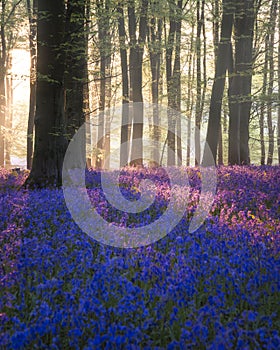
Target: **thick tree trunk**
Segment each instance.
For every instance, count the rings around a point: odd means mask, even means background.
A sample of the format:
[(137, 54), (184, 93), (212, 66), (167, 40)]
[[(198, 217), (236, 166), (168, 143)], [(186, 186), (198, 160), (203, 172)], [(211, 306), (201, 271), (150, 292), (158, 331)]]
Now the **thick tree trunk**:
[(85, 12), (86, 0), (81, 0), (77, 1), (73, 0), (67, 0), (65, 41), (67, 44), (66, 50), (65, 89), (66, 95), (65, 116), (68, 140), (70, 141), (81, 125), (85, 122), (84, 107), (84, 87), (86, 83), (86, 45), (85, 22)]
[(240, 81), (237, 77), (234, 72), (233, 61), (233, 51), (231, 45), (231, 61), (229, 73), (229, 88), (228, 92), (229, 108), (229, 123), (228, 136), (229, 140), (228, 155), (228, 164), (240, 164), (240, 106), (239, 95), (241, 90)]
[(235, 22), (235, 59), (234, 76), (231, 81), (231, 86), (229, 90), (230, 94), (231, 107), (230, 110), (230, 125), (229, 134), (230, 138), (229, 153), (229, 162), (232, 164), (247, 164), (250, 162), (249, 153), (249, 125), (251, 105), (252, 64), (253, 56), (252, 58), (253, 35), (255, 19), (255, 13), (254, 0), (243, 0), (243, 1), (236, 3)]
[[(250, 164), (249, 145), (249, 126), (251, 107), (252, 70), (253, 52), (253, 42), (255, 18), (255, 5), (254, 7), (255, 0), (244, 0), (244, 8), (242, 11), (243, 15), (236, 19), (236, 34), (237, 40), (236, 47), (236, 54), (239, 50), (237, 47), (240, 43), (241, 60), (240, 62), (236, 59), (236, 65), (240, 63), (242, 93), (241, 106), (240, 133), (240, 158), (241, 164)], [(237, 72), (239, 69), (237, 66)]]
[[(143, 112), (142, 77), (143, 56), (144, 50), (144, 44), (146, 40), (147, 28), (147, 18), (148, 0), (142, 0), (140, 10), (139, 28), (137, 30), (137, 25), (134, 1), (128, 4), (129, 27), (130, 47), (129, 63), (130, 73), (130, 82), (131, 100), (133, 103), (133, 125), (132, 136), (131, 159), (131, 165), (138, 166), (143, 166)], [(138, 33), (138, 40), (137, 37), (137, 31)]]
[(37, 44), (38, 51), (37, 62), (37, 79), (36, 102), (35, 129), (35, 145), (33, 162), (31, 172), (26, 184), (44, 187), (48, 185), (61, 185), (62, 181), (62, 168), (64, 156), (67, 145), (64, 126), (65, 121), (64, 116), (64, 90), (63, 86), (64, 64), (64, 59), (62, 51), (62, 40), (64, 36), (64, 13), (65, 5), (63, 0), (39, 0), (38, 5)]
[[(217, 155), (217, 149), (219, 137), (220, 124), (221, 120), (221, 110), (224, 91), (226, 72), (229, 67), (230, 63), (231, 51), (231, 39), (233, 23), (233, 17), (234, 13), (233, 6), (233, 1), (229, 0), (223, 0), (223, 11), (221, 27), (221, 31), (220, 40), (217, 53), (217, 61), (215, 73), (215, 77), (212, 89), (207, 134), (206, 140), (212, 152), (214, 160), (216, 161)], [(203, 163), (206, 164), (207, 163), (206, 159), (203, 159)]]

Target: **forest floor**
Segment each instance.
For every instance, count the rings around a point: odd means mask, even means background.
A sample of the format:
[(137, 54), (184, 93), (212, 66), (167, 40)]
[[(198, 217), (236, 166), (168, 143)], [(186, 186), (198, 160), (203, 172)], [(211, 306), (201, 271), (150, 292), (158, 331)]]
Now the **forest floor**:
[[(125, 249), (100, 244), (81, 231), (72, 218), (66, 207), (62, 189), (27, 190), (21, 187), (27, 173), (0, 170), (0, 245), (1, 253), (0, 282), (0, 349), (227, 349), (280, 349), (280, 167), (237, 166), (233, 167), (219, 167), (217, 189), (211, 210), (203, 225), (193, 233), (188, 233), (188, 226), (197, 206), (200, 190), (200, 174), (198, 169), (187, 169), (191, 191), (185, 215), (169, 234), (156, 242), (144, 247)], [(123, 217), (108, 207), (100, 193), (99, 174), (91, 170), (87, 175), (87, 189), (89, 196), (96, 205), (103, 203), (99, 209), (104, 218), (111, 221), (123, 219), (122, 224), (134, 227), (143, 225), (152, 215)], [(158, 197), (159, 205), (153, 208), (153, 219), (159, 218), (168, 205), (167, 191), (164, 186)], [(127, 172), (126, 196), (137, 196), (137, 190), (129, 185), (138, 172)], [(178, 191), (178, 207), (181, 202), (179, 186)]]

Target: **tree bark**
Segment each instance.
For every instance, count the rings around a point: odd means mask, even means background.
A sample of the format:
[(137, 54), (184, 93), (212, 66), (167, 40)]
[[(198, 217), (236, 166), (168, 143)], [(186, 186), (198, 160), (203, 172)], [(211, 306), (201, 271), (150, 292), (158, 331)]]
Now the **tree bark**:
[(29, 111), (27, 133), (27, 169), (31, 169), (32, 165), (33, 149), (34, 127), (35, 112), (36, 106), (36, 58), (37, 54), (36, 41), (36, 20), (37, 14), (38, 0), (33, 0), (33, 4), (32, 8), (30, 0), (26, 0), (27, 6), (29, 26), (29, 39), (30, 61), (30, 88), (29, 107)]
[(271, 6), (270, 17), (269, 33), (268, 34), (269, 38), (268, 45), (268, 65), (269, 71), (268, 76), (269, 74), (268, 89), (267, 94), (268, 98), (267, 107), (267, 121), (269, 138), (268, 151), (267, 164), (271, 166), (273, 161), (274, 145), (274, 129), (272, 119), (272, 101), (273, 97), (272, 96), (273, 92), (274, 80), (274, 56), (275, 34), (276, 21), (277, 11), (277, 0), (272, 0)]
[[(140, 5), (139, 24), (138, 29), (137, 26), (135, 4), (132, 0), (128, 5), (129, 28), (130, 48), (129, 62), (130, 76), (130, 82), (131, 100), (133, 103), (133, 127), (132, 136), (131, 159), (131, 165), (138, 166), (143, 166), (143, 112), (142, 75), (144, 45), (146, 40), (147, 28), (147, 18), (148, 0), (142, 0)], [(138, 33), (138, 39), (137, 36), (137, 31)]]
[(253, 37), (255, 18), (255, 13), (254, 0), (244, 0), (236, 3), (235, 22), (235, 44), (234, 75), (230, 81), (229, 95), (230, 103), (229, 145), (229, 164), (247, 164), (250, 162), (249, 153), (249, 125), (251, 105), (252, 64), (253, 59), (252, 55)]
[[(168, 111), (168, 126), (167, 143), (168, 147), (167, 154), (167, 164), (171, 166), (176, 164), (176, 140), (177, 142), (177, 156), (179, 166), (182, 161), (181, 136), (180, 138), (181, 129), (178, 118), (178, 112), (180, 112), (181, 106), (181, 56), (181, 52), (180, 48), (181, 44), (182, 9), (182, 1), (178, 0), (178, 3), (172, 2), (170, 3), (169, 12), (170, 20), (166, 51), (166, 75), (167, 85), (168, 107), (171, 107)], [(176, 127), (177, 129), (177, 139), (176, 136)], [(174, 55), (174, 61), (173, 58), (173, 53)]]
[(153, 161), (152, 167), (153, 165), (158, 166), (160, 161), (160, 156), (158, 147), (158, 143), (160, 139), (159, 116), (158, 106), (159, 100), (160, 69), (161, 67), (162, 41), (162, 19), (156, 17), (155, 13), (159, 12), (159, 3), (155, 1), (151, 3), (151, 10), (152, 16), (148, 28), (148, 42), (150, 63), (152, 80), (151, 86), (153, 109), (153, 114), (152, 137), (152, 150), (151, 157)]
[(191, 121), (193, 105), (193, 101), (192, 86), (194, 78), (193, 69), (192, 70), (193, 64), (193, 59), (194, 33), (194, 25), (192, 25), (192, 29), (190, 39), (190, 47), (188, 57), (188, 64), (187, 95), (186, 105), (187, 117), (187, 131), (186, 148), (187, 146), (186, 155), (186, 166), (190, 166), (190, 161), (191, 139)]
[(13, 81), (11, 72), (12, 66), (12, 58), (9, 53), (8, 57), (7, 58), (7, 73), (5, 78), (6, 88), (6, 110), (5, 127), (6, 131), (5, 146), (5, 165), (8, 169), (11, 165), (11, 159), (12, 137), (12, 132), (13, 110)]
[(265, 150), (264, 129), (265, 109), (265, 101), (267, 93), (267, 84), (268, 64), (268, 45), (269, 37), (270, 36), (266, 35), (265, 42), (265, 56), (263, 74), (263, 81), (262, 92), (260, 110), (260, 122), (259, 120), (260, 128), (260, 135), (261, 155), (261, 165), (265, 165)]
[[(223, 0), (223, 9), (220, 40), (217, 53), (217, 63), (216, 65), (214, 82), (212, 88), (209, 116), (206, 141), (208, 144), (213, 155), (214, 160), (216, 161), (217, 155), (217, 150), (221, 118), (221, 110), (224, 91), (226, 74), (227, 70), (229, 69), (231, 56), (231, 41), (233, 22), (234, 11), (233, 8), (233, 1), (229, 0)], [(203, 164), (207, 165), (207, 161), (204, 157)]]
[[(243, 11), (244, 15), (240, 18), (236, 19), (236, 35), (237, 39), (236, 46), (236, 54), (239, 50), (237, 47), (240, 43), (240, 50), (242, 53), (241, 63), (240, 61), (239, 63), (236, 56), (236, 65), (240, 63), (242, 93), (241, 105), (240, 134), (240, 158), (241, 164), (250, 164), (249, 143), (249, 126), (251, 107), (252, 102), (251, 97), (252, 82), (253, 46), (254, 29), (255, 19), (255, 0), (244, 0), (244, 9)], [(237, 66), (237, 71), (240, 69)]]
[(129, 89), (128, 66), (127, 54), (126, 43), (126, 32), (125, 25), (123, 8), (119, 2), (118, 6), (117, 11), (119, 15), (118, 18), (118, 29), (120, 52), (121, 63), (122, 81), (122, 115), (121, 132), (120, 155), (120, 167), (127, 166), (129, 159), (128, 160), (129, 153), (129, 134), (128, 130), (129, 114), (128, 103), (129, 105)]
[(38, 5), (37, 42), (38, 55), (37, 58), (37, 79), (36, 102), (35, 129), (35, 143), (33, 163), (31, 172), (27, 181), (28, 185), (43, 187), (49, 185), (61, 186), (62, 182), (62, 166), (67, 144), (64, 127), (65, 123), (64, 112), (64, 88), (63, 83), (65, 63), (64, 53), (62, 49), (62, 44), (64, 36), (64, 29), (65, 5), (63, 0), (39, 0)]
[(65, 116), (67, 131), (67, 137), (69, 142), (81, 125), (85, 123), (84, 106), (84, 89), (86, 82), (86, 66), (87, 68), (86, 59), (86, 47), (85, 14), (86, 0), (81, 0), (77, 1), (73, 0), (68, 0), (67, 3), (65, 32), (66, 54), (65, 76), (64, 79), (66, 96), (65, 105)]
[[(277, 129), (278, 130), (277, 134), (277, 138), (278, 156), (278, 162), (280, 165), (280, 40), (278, 42), (278, 99), (279, 103), (278, 108)], [(280, 2), (278, 5), (278, 37), (280, 38)]]
[(6, 91), (5, 86), (6, 66), (7, 50), (6, 45), (5, 22), (6, 1), (2, 0), (1, 3), (2, 7), (1, 20), (0, 30), (1, 44), (0, 67), (0, 166), (5, 166), (5, 144), (4, 131), (5, 126), (6, 104)]

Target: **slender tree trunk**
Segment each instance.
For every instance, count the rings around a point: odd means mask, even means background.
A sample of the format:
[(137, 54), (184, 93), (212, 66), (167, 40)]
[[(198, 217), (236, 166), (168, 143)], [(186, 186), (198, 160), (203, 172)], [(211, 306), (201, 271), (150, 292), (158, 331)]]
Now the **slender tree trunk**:
[(268, 45), (269, 37), (270, 36), (266, 35), (265, 42), (265, 56), (263, 74), (262, 98), (261, 100), (260, 111), (260, 122), (259, 120), (260, 126), (260, 134), (261, 154), (261, 165), (265, 165), (265, 150), (264, 129), (264, 122), (266, 105), (265, 102), (265, 98), (267, 94), (267, 84), (268, 64)]
[(5, 0), (1, 0), (2, 9), (1, 18), (0, 31), (1, 43), (0, 66), (0, 166), (5, 166), (5, 144), (4, 131), (5, 126), (6, 104), (6, 91), (5, 86), (6, 66), (7, 50), (6, 45), (5, 22), (6, 2)]
[[(219, 40), (219, 33), (220, 29), (219, 20), (220, 13), (219, 6), (219, 2), (218, 0), (214, 0), (213, 2), (212, 0), (213, 16), (213, 41), (214, 47), (215, 65), (215, 69), (216, 71), (217, 63), (218, 52)], [(220, 122), (219, 138), (218, 145), (218, 164), (221, 165), (223, 164), (223, 130)], [(205, 44), (204, 45), (204, 63), (205, 61), (206, 55)], [(204, 44), (205, 42), (205, 22), (204, 24)], [(204, 84), (206, 81), (205, 76), (204, 78)], [(204, 68), (206, 65), (205, 63)], [(204, 70), (205, 72), (205, 67)]]
[(202, 85), (201, 62), (201, 42), (202, 20), (200, 12), (202, 10), (200, 9), (201, 1), (197, 0), (197, 5), (196, 14), (197, 24), (196, 47), (196, 97), (195, 120), (195, 124), (196, 128), (195, 133), (195, 165), (200, 164), (200, 156), (201, 152), (200, 141), (200, 132), (202, 115), (201, 114), (202, 92)]
[(277, 0), (272, 0), (271, 6), (270, 17), (269, 35), (268, 50), (268, 58), (269, 74), (268, 89), (267, 93), (268, 97), (267, 108), (267, 121), (269, 138), (268, 153), (267, 164), (271, 166), (273, 161), (274, 145), (274, 130), (272, 120), (272, 101), (273, 97), (272, 96), (273, 92), (274, 80), (274, 55), (275, 35), (275, 31), (277, 11)]
[[(223, 10), (221, 26), (221, 31), (220, 40), (217, 53), (217, 61), (214, 81), (212, 89), (207, 134), (206, 140), (212, 152), (214, 160), (216, 161), (217, 155), (217, 149), (219, 137), (220, 124), (221, 120), (221, 110), (224, 91), (225, 84), (225, 80), (227, 69), (229, 68), (231, 56), (231, 39), (233, 23), (233, 2), (229, 0), (223, 0)], [(207, 160), (203, 158), (203, 163), (207, 165)]]
[(5, 165), (8, 169), (11, 165), (11, 156), (12, 136), (12, 132), (13, 110), (13, 86), (12, 77), (11, 73), (12, 63), (12, 58), (9, 53), (7, 60), (7, 74), (5, 79), (6, 83), (6, 115), (5, 126), (6, 130), (5, 149)]
[[(148, 41), (150, 61), (152, 80), (151, 89), (152, 93), (153, 113), (152, 140), (152, 151), (151, 158), (154, 160), (152, 165), (158, 166), (160, 161), (160, 157), (158, 145), (160, 138), (159, 117), (158, 102), (159, 104), (159, 89), (160, 77), (162, 42), (162, 18), (157, 19), (155, 15), (153, 15), (150, 22), (148, 33)], [(159, 10), (157, 2), (152, 2), (151, 7), (151, 13), (155, 14)]]
[(27, 183), (38, 186), (55, 185), (61, 185), (62, 181), (62, 168), (64, 156), (67, 145), (64, 126), (65, 122), (64, 115), (64, 88), (63, 84), (64, 68), (64, 56), (62, 50), (62, 43), (64, 36), (64, 15), (65, 5), (63, 0), (40, 0), (38, 3), (37, 46), (38, 51), (37, 62), (37, 79), (35, 127), (35, 142), (34, 155), (32, 167)]
[(117, 9), (119, 15), (118, 18), (118, 32), (119, 36), (120, 56), (121, 60), (122, 82), (122, 116), (121, 133), (120, 156), (120, 168), (128, 164), (129, 148), (129, 134), (128, 130), (129, 114), (128, 103), (129, 105), (129, 89), (128, 66), (127, 54), (126, 43), (126, 34), (123, 9), (120, 2)]
[[(106, 64), (106, 87), (105, 91), (106, 101), (105, 122), (105, 127), (104, 134), (105, 132), (104, 145), (104, 168), (109, 170), (110, 166), (110, 145), (111, 141), (110, 140), (111, 120), (111, 116), (110, 111), (112, 95), (111, 90), (112, 89), (111, 84), (111, 74), (112, 76), (111, 67), (111, 54), (109, 53), (107, 57)], [(110, 44), (107, 51), (111, 52), (111, 41)]]
[(90, 22), (90, 16), (91, 18), (90, 11), (91, 11), (90, 6), (90, 0), (86, 0), (85, 3), (85, 46), (86, 44), (85, 51), (86, 59), (85, 75), (85, 79), (83, 91), (84, 101), (84, 112), (86, 124), (86, 148), (87, 166), (89, 169), (92, 165), (92, 157), (90, 152), (88, 148), (92, 149), (92, 142), (91, 138), (92, 132), (91, 134), (92, 129), (90, 117), (90, 97), (89, 74), (88, 64), (89, 50), (89, 44)]
[(30, 88), (29, 107), (29, 111), (27, 133), (27, 169), (31, 169), (32, 165), (33, 149), (34, 128), (34, 124), (36, 105), (36, 58), (37, 54), (36, 41), (36, 20), (37, 14), (38, 0), (33, 0), (33, 4), (32, 8), (30, 0), (26, 0), (27, 6), (29, 25), (29, 40), (30, 62)]
[(190, 166), (191, 156), (190, 158), (191, 152), (191, 122), (193, 107), (193, 99), (194, 101), (192, 89), (194, 78), (194, 45), (194, 31), (195, 27), (193, 23), (190, 38), (190, 46), (188, 58), (188, 63), (187, 96), (186, 106), (187, 116), (187, 141), (186, 148), (187, 146), (186, 159), (186, 166)]
[[(175, 107), (177, 112), (181, 112), (181, 40), (182, 18), (182, 10), (183, 2), (178, 0), (177, 7), (176, 31), (175, 48), (175, 53), (173, 74), (174, 84), (173, 83), (176, 93), (176, 103)], [(177, 138), (177, 165), (180, 166), (182, 165), (182, 152), (181, 129), (181, 119), (179, 115), (176, 119), (177, 134), (176, 132)]]
[(100, 61), (100, 89), (99, 106), (98, 129), (98, 136), (97, 134), (98, 139), (97, 143), (98, 153), (96, 160), (96, 168), (100, 169), (104, 168), (104, 160), (105, 154), (104, 150), (105, 138), (105, 119), (106, 97), (106, 89), (107, 57), (108, 53), (107, 48), (108, 35), (109, 27), (109, 20), (108, 15), (105, 11), (105, 0), (97, 0), (96, 3), (97, 8), (98, 36), (99, 45)]
[[(181, 66), (180, 62), (181, 58), (180, 56), (181, 36), (182, 8), (182, 1), (179, 0), (177, 3), (170, 3), (170, 7), (169, 11), (170, 15), (169, 32), (167, 41), (166, 56), (166, 73), (167, 85), (168, 105), (170, 108), (168, 112), (168, 126), (167, 143), (168, 147), (167, 154), (167, 164), (171, 166), (176, 164), (176, 140), (177, 142), (177, 150), (178, 164), (180, 165), (182, 161), (182, 150), (180, 132), (181, 134), (181, 126), (177, 124), (182, 122), (178, 120), (178, 112), (180, 112), (181, 106)], [(174, 58), (173, 69), (172, 66), (173, 59), (172, 58), (174, 52)], [(175, 138), (177, 126), (177, 139)]]
[[(280, 40), (278, 40), (278, 99), (279, 103), (278, 107), (278, 111), (277, 130), (278, 130), (277, 137), (278, 157), (278, 162), (280, 165)], [(280, 39), (280, 2), (278, 5), (278, 36)]]
[(176, 21), (175, 19), (176, 13), (174, 10), (174, 4), (170, 4), (169, 14), (170, 18), (169, 25), (169, 30), (166, 47), (166, 75), (167, 87), (168, 107), (170, 107), (170, 110), (168, 110), (168, 124), (167, 143), (168, 147), (167, 154), (167, 164), (170, 166), (175, 165), (175, 139), (176, 119), (176, 115), (174, 115), (175, 95), (174, 87), (172, 85), (172, 79), (173, 75), (172, 66), (172, 59), (174, 48), (175, 37), (176, 29)]

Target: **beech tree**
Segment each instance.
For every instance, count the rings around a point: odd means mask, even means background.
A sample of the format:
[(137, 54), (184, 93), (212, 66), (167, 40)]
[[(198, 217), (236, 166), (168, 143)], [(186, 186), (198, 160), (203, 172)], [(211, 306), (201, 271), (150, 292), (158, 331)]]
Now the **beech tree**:
[(67, 145), (67, 140), (65, 134), (64, 93), (64, 87), (63, 83), (64, 73), (64, 54), (62, 45), (64, 37), (65, 7), (64, 0), (39, 0), (38, 5), (37, 36), (37, 76), (36, 103), (35, 126), (35, 145), (32, 169), (27, 180), (27, 184), (36, 186), (55, 185), (60, 185), (62, 181), (62, 168), (64, 156)]
[(267, 94), (268, 98), (267, 105), (267, 121), (269, 137), (268, 153), (267, 162), (268, 165), (272, 165), (274, 149), (274, 129), (272, 119), (272, 98), (274, 83), (274, 54), (275, 36), (275, 32), (277, 12), (277, 0), (272, 0), (271, 4), (270, 15), (269, 28), (269, 32), (267, 38), (268, 47), (267, 48), (268, 72), (268, 85)]
[(86, 0), (68, 0), (67, 3), (65, 23), (64, 45), (65, 47), (65, 71), (64, 75), (65, 103), (65, 122), (67, 126), (67, 135), (69, 141), (72, 138), (81, 125), (85, 122), (84, 107), (84, 88), (86, 84), (87, 57), (86, 54)]
[(230, 80), (229, 92), (230, 106), (229, 139), (229, 164), (249, 164), (250, 160), (249, 155), (249, 124), (251, 108), (252, 67), (253, 61), (253, 40), (255, 17), (255, 0), (242, 0), (235, 3), (235, 19), (234, 23), (235, 37), (235, 47), (233, 76)]
[(34, 124), (36, 105), (36, 67), (37, 51), (36, 40), (37, 30), (36, 26), (37, 14), (38, 0), (34, 0), (32, 5), (30, 0), (26, 0), (27, 9), (29, 26), (29, 39), (30, 61), (30, 91), (29, 108), (29, 112), (27, 132), (27, 169), (31, 170), (32, 162), (33, 150)]
[(129, 146), (129, 130), (128, 126), (129, 118), (129, 112), (128, 108), (129, 98), (129, 82), (128, 65), (128, 61), (126, 45), (126, 39), (127, 35), (125, 26), (124, 11), (120, 1), (117, 6), (118, 20), (118, 29), (119, 41), (120, 53), (121, 65), (122, 87), (122, 114), (121, 129), (120, 152), (120, 165), (121, 167), (128, 164)]
[(230, 70), (231, 47), (231, 40), (234, 15), (234, 4), (232, 0), (223, 0), (221, 28), (220, 40), (217, 51), (215, 74), (214, 82), (212, 88), (209, 117), (206, 140), (212, 152), (215, 161), (217, 157), (217, 150), (219, 137), (221, 118), (221, 112), (226, 76), (226, 72)]
[[(168, 146), (167, 161), (167, 165), (175, 165), (176, 161), (175, 157), (176, 151), (176, 126), (177, 128), (177, 134), (180, 139), (180, 126), (177, 113), (174, 114), (173, 110), (180, 112), (181, 106), (181, 38), (182, 16), (183, 1), (179, 0), (178, 1), (169, 1), (169, 31), (166, 46), (166, 73), (167, 89), (168, 105), (170, 109), (168, 113), (168, 127), (167, 142)], [(179, 163), (181, 163), (182, 156), (181, 145), (179, 142), (178, 147)]]
[(152, 103), (154, 104), (153, 109), (153, 114), (152, 137), (154, 142), (152, 146), (152, 158), (154, 161), (154, 165), (158, 165), (160, 162), (160, 153), (158, 147), (158, 143), (160, 139), (160, 128), (158, 127), (160, 120), (157, 106), (159, 102), (159, 93), (161, 73), (162, 49), (162, 40), (163, 22), (161, 14), (160, 16), (161, 6), (161, 2), (152, 0), (150, 3), (150, 14), (147, 39), (148, 39), (148, 44), (150, 64), (152, 83), (151, 82)]
[[(129, 68), (130, 90), (130, 100), (134, 103), (141, 103), (133, 106), (133, 115), (132, 119), (133, 123), (131, 153), (131, 165), (142, 166), (143, 164), (143, 148), (142, 144), (143, 132), (143, 98), (142, 85), (143, 73), (142, 71), (143, 63), (144, 45), (146, 41), (147, 31), (147, 20), (148, 0), (141, 0), (140, 3), (138, 16), (139, 20), (137, 21), (136, 5), (134, 0), (128, 1), (128, 12), (129, 44)], [(139, 140), (136, 143), (135, 140)]]

